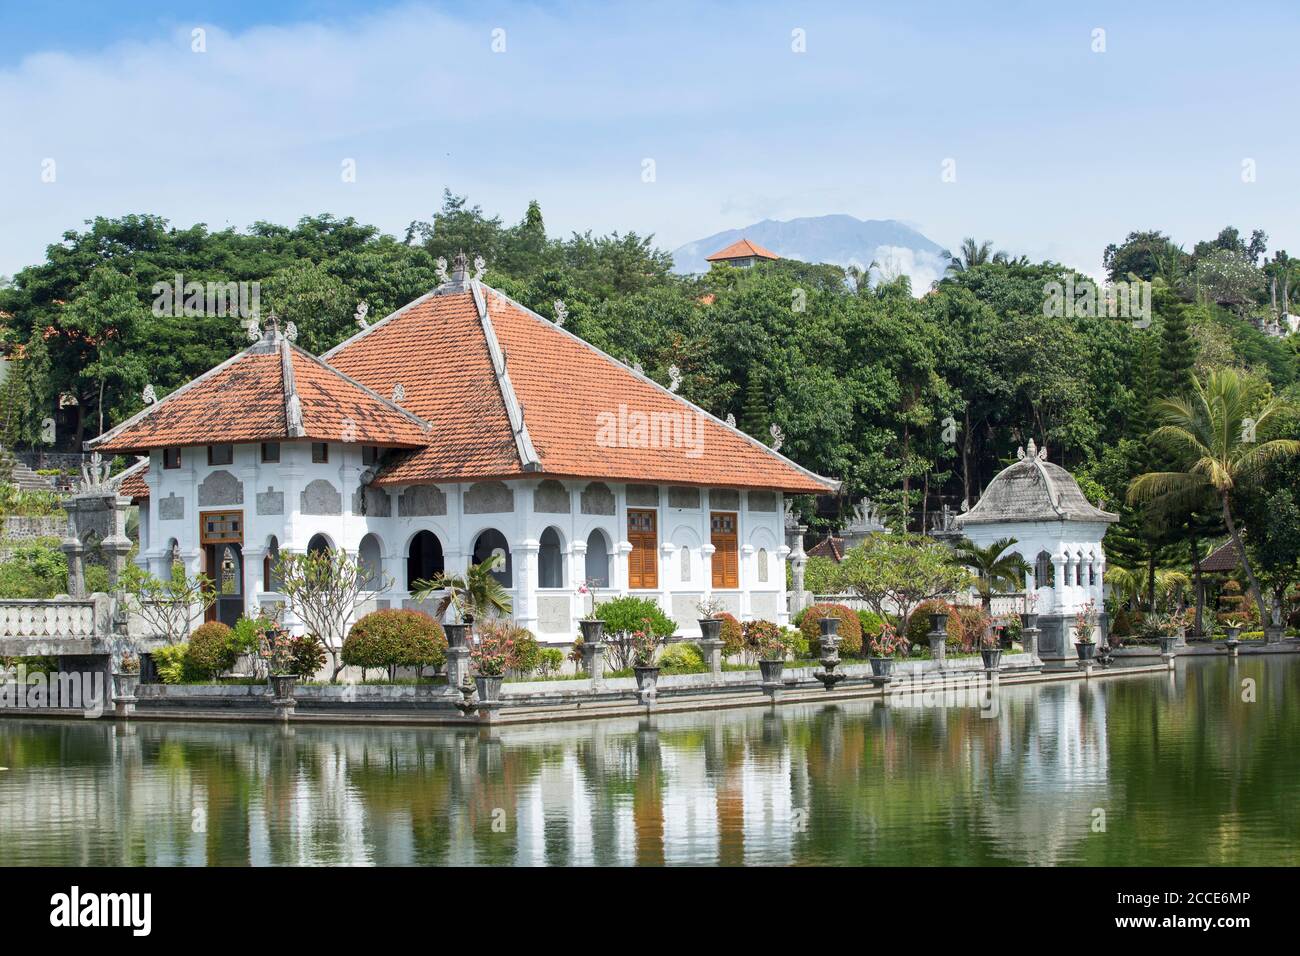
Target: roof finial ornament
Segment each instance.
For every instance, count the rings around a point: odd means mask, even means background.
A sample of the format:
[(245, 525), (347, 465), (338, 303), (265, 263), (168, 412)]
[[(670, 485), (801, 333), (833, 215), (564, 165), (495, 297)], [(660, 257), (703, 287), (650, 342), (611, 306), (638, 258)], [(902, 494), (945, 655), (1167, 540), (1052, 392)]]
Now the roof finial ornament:
[(268, 316), (268, 321), (272, 338), (274, 339), (278, 338), (280, 331), (279, 320), (278, 316), (273, 309)]
[(560, 299), (556, 299), (553, 304), (555, 317), (555, 323), (557, 327), (563, 327), (568, 315), (567, 305)]
[(392, 393), (392, 401), (395, 403), (400, 403), (405, 399), (406, 395), (404, 387), (402, 383), (398, 382), (394, 386)]
[(682, 379), (680, 369), (674, 364), (669, 366), (668, 371), (670, 382), (668, 387), (670, 392), (676, 393), (681, 385)]
[(734, 413), (728, 412), (725, 420), (727, 425), (732, 428), (736, 428), (736, 421)]
[(438, 279), (440, 284), (444, 284), (450, 281), (447, 271), (447, 261), (445, 257), (438, 257), (435, 266), (435, 274)]
[(292, 320), (286, 323), (284, 332), (285, 338), (291, 343), (296, 342), (298, 331), (296, 325)]
[(485, 271), (486, 265), (485, 259), (480, 255), (476, 255), (473, 261), (474, 271), (473, 279), (477, 282), (482, 280), (482, 277)]
[(779, 425), (773, 423), (770, 427), (770, 432), (773, 440), (771, 448), (775, 451), (779, 451), (784, 442), (784, 435), (782, 430)]
[(633, 362), (632, 369), (639, 375), (644, 375), (644, 370), (642, 365), (639, 360)]
[(157, 404), (158, 398), (153, 385), (151, 383), (146, 384), (142, 392), (142, 399), (146, 405), (152, 405)]
[(354, 320), (360, 329), (364, 330), (368, 328), (369, 324), (366, 317), (369, 309), (368, 302), (363, 300), (358, 303), (354, 316)]
[(254, 316), (250, 321), (246, 330), (246, 335), (249, 341), (255, 343), (259, 341), (263, 338), (263, 333), (259, 325), (258, 317)]
[(455, 284), (463, 285), (466, 277), (467, 263), (467, 257), (463, 251), (457, 253), (453, 260), (451, 281)]
[(1027, 457), (1032, 460), (1033, 459), (1039, 457), (1038, 451), (1034, 439), (1030, 437), (1025, 453), (1021, 457), (1021, 459)]

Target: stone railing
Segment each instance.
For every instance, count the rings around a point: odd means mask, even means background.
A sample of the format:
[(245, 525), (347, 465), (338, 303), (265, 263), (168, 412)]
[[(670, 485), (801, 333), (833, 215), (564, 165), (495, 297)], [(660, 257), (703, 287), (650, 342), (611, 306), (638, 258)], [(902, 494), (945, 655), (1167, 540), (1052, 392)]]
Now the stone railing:
[(84, 640), (107, 637), (111, 629), (111, 598), (104, 594), (97, 594), (85, 599), (24, 600), (20, 599), (0, 599), (0, 639), (51, 639)]

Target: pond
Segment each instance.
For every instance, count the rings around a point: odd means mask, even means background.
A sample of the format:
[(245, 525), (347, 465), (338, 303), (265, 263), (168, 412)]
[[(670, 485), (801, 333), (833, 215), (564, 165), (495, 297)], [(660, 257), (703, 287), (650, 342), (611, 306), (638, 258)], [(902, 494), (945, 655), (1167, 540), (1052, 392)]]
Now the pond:
[(853, 864), (1062, 864), (1169, 865), (1300, 864), (1300, 660), (1279, 656), (1180, 661), (1175, 673), (1002, 688), (992, 709), (922, 700), (862, 701), (597, 721), (502, 727), (494, 738), (469, 729), (138, 722), (125, 731), (109, 722), (0, 719), (0, 866), (28, 865)]

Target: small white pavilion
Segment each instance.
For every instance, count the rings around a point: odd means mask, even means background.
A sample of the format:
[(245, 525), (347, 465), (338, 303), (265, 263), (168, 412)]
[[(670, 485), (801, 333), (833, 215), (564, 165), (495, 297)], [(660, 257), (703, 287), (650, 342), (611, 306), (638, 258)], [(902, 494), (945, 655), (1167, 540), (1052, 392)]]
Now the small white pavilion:
[(1038, 449), (1031, 438), (1028, 447), (1019, 449), (1017, 461), (997, 475), (974, 506), (955, 518), (957, 528), (973, 543), (982, 547), (1008, 537), (1016, 540), (1014, 548), (1032, 569), (1025, 590), (1036, 595), (1040, 623), (1039, 656), (1048, 661), (1073, 658), (1075, 615), (1091, 600), (1098, 613), (1094, 637), (1100, 640), (1106, 633), (1103, 586), (1106, 559), (1102, 544), (1108, 525), (1120, 519), (1118, 515), (1104, 511), (1088, 502), (1071, 473), (1047, 460), (1046, 449)]

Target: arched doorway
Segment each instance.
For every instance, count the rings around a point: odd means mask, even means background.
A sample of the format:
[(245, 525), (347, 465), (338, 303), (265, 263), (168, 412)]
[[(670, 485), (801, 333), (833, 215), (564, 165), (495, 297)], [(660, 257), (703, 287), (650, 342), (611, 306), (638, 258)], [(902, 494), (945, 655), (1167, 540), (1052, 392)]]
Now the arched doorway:
[(538, 588), (564, 588), (563, 548), (559, 532), (554, 527), (549, 527), (541, 534), (538, 562)]
[(492, 574), (503, 587), (513, 587), (513, 563), (508, 543), (504, 535), (496, 529), (486, 529), (476, 539), (472, 555), (472, 563), (476, 565), (482, 563), (494, 554), (499, 554), (505, 559)]
[(307, 551), (310, 554), (322, 554), (327, 553), (332, 550), (332, 544), (328, 537), (322, 534), (315, 534), (309, 541)]
[(417, 582), (430, 580), (444, 573), (444, 558), (441, 544), (436, 535), (427, 530), (422, 530), (411, 539), (408, 549), (406, 583), (407, 591), (414, 590)]
[(372, 591), (381, 589), (383, 582), (382, 554), (380, 542), (377, 536), (372, 533), (364, 536), (360, 542), (358, 554), (358, 572), (364, 589)]
[(608, 542), (603, 532), (599, 530), (593, 530), (589, 535), (587, 541), (587, 549), (585, 557), (585, 578), (592, 587), (605, 588), (609, 587), (609, 551)]

